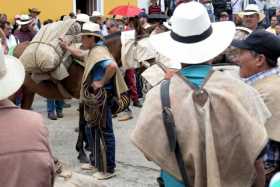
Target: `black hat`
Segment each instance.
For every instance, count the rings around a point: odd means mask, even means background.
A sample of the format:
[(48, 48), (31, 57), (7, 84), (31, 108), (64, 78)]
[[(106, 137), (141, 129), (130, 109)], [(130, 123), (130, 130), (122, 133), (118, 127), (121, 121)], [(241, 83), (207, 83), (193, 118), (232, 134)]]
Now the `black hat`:
[(151, 21), (151, 20), (154, 21), (166, 21), (169, 17), (167, 15), (159, 13), (160, 14), (149, 14), (148, 16), (148, 20)]
[(138, 17), (141, 18), (148, 18), (148, 15), (144, 12), (140, 12), (142, 13), (139, 13)]
[(253, 32), (244, 40), (235, 40), (232, 42), (232, 46), (242, 49), (247, 49), (256, 52), (256, 53), (265, 55), (265, 57), (277, 62), (277, 60), (280, 55), (280, 38), (273, 34), (269, 32), (265, 31), (259, 31), (261, 30)]

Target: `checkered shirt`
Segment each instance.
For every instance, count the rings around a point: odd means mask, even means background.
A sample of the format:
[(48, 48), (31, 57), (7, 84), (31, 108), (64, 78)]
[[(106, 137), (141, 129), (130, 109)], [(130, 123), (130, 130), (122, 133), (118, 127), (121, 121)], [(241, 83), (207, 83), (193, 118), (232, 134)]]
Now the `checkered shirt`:
[(280, 77), (280, 68), (278, 67), (277, 67), (266, 71), (260, 72), (251, 76), (248, 78), (244, 79), (244, 81), (248, 84), (252, 85), (253, 84), (258, 80), (260, 80), (273, 75), (279, 75)]

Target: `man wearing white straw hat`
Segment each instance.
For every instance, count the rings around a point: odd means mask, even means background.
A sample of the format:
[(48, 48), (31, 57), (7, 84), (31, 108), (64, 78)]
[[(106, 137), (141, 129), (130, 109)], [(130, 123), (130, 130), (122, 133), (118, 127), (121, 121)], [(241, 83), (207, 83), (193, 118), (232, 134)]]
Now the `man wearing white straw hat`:
[[(66, 43), (62, 41), (61, 46), (71, 52), (71, 54), (77, 57), (84, 57), (85, 59), (85, 69), (82, 81), (81, 96), (81, 100), (84, 104), (84, 115), (90, 134), (88, 138), (92, 154), (90, 155), (91, 165), (90, 169), (95, 170), (94, 177), (100, 180), (108, 179), (116, 175), (115, 170), (116, 165), (115, 160), (115, 138), (113, 128), (111, 106), (114, 89), (119, 90), (119, 88), (115, 81), (118, 82), (118, 77), (122, 77), (117, 70), (117, 65), (105, 44), (104, 44), (99, 25), (91, 22), (88, 22), (83, 24), (81, 35), (84, 49), (90, 49), (85, 58), (83, 54), (81, 50), (70, 46)], [(127, 87), (125, 86), (124, 91), (127, 91)], [(125, 84), (123, 78), (121, 83)], [(123, 90), (119, 92), (123, 94)]]
[(48, 141), (48, 134), (47, 130), (44, 126), (42, 117), (37, 113), (17, 108), (8, 98), (17, 91), (24, 82), (25, 72), (23, 65), (18, 59), (10, 56), (4, 56), (1, 47), (0, 49), (0, 124), (1, 128), (0, 139), (0, 169), (1, 173), (0, 182), (1, 186), (10, 187), (21, 186), (36, 187), (40, 186), (45, 187), (53, 186), (54, 178), (54, 164)]
[(155, 49), (163, 55), (177, 62), (181, 62), (183, 68), (169, 80), (164, 81), (159, 85), (155, 87), (147, 94), (146, 99), (135, 128), (130, 136), (134, 144), (141, 150), (148, 160), (153, 161), (162, 169), (160, 183), (164, 183), (164, 187), (244, 187), (263, 186), (265, 180), (262, 160), (260, 158), (263, 154), (264, 148), (268, 140), (264, 124), (271, 115), (257, 92), (252, 88), (241, 81), (230, 76), (226, 72), (214, 71), (211, 65), (211, 61), (225, 50), (231, 43), (235, 33), (234, 23), (228, 21), (211, 23), (205, 7), (197, 2), (182, 3), (176, 8), (172, 18), (172, 31), (151, 36), (150, 40)]
[(243, 20), (243, 22), (244, 26), (252, 30), (253, 31), (261, 28), (261, 27), (257, 25), (264, 20), (265, 16), (265, 15), (259, 8), (256, 4), (248, 4), (244, 10), (245, 11), (240, 12), (239, 15)]
[(15, 36), (20, 42), (31, 41), (36, 34), (36, 31), (34, 27), (35, 24), (33, 19), (30, 16), (26, 15), (21, 15), (19, 19), (15, 22), (20, 26), (19, 30), (15, 31)]

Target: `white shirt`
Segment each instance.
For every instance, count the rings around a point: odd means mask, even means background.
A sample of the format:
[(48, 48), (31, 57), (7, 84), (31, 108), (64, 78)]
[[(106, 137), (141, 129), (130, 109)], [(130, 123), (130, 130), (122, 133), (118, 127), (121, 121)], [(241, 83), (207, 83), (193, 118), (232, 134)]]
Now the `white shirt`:
[(17, 40), (13, 34), (12, 34), (8, 37), (10, 38), (6, 38), (8, 39), (6, 40), (8, 48), (10, 49), (16, 46), (17, 44), (18, 46), (19, 41)]

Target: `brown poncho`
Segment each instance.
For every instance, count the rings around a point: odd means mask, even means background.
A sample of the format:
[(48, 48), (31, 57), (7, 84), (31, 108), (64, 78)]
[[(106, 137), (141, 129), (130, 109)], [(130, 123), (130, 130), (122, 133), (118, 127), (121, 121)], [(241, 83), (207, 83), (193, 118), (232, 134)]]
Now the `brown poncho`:
[[(251, 187), (255, 177), (255, 169), (254, 165), (255, 161), (267, 142), (267, 134), (264, 125), (270, 114), (257, 92), (253, 89), (239, 80), (229, 77), (225, 73), (216, 71), (210, 78), (204, 87), (209, 95), (208, 99), (202, 108), (199, 104), (194, 102), (192, 95), (194, 91), (183, 79), (176, 75), (171, 80), (170, 89), (171, 109), (174, 116), (178, 141), (181, 147), (186, 168), (189, 175), (192, 186), (197, 187)], [(156, 86), (148, 93), (136, 126), (131, 135), (132, 141), (145, 155), (148, 159), (153, 161), (163, 169), (180, 180), (182, 180), (176, 163), (175, 154), (170, 152), (169, 146), (162, 118), (162, 109), (160, 97), (160, 86)]]
[(272, 114), (272, 116), (265, 125), (266, 127), (269, 138), (275, 141), (280, 142), (280, 88), (279, 90), (280, 83), (280, 79), (279, 75), (272, 75), (274, 76), (267, 77), (263, 79), (256, 81), (253, 85), (258, 91), (262, 97), (265, 103)]

